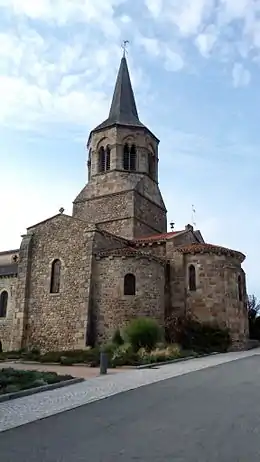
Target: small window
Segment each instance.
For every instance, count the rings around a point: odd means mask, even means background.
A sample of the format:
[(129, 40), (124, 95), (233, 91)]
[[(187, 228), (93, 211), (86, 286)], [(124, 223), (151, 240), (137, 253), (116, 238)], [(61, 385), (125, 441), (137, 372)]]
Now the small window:
[(50, 293), (59, 293), (60, 289), (60, 284), (61, 266), (61, 261), (58, 259), (57, 259), (53, 261), (52, 265), (51, 274), (51, 278)]
[(132, 274), (126, 274), (124, 278), (124, 295), (135, 295), (136, 289), (136, 280), (134, 275)]
[(242, 280), (241, 275), (238, 275), (238, 293), (239, 301), (243, 301), (243, 295)]
[(8, 292), (5, 290), (1, 292), (0, 297), (0, 318), (5, 318), (7, 314), (8, 296)]
[(123, 156), (123, 166), (124, 170), (128, 170), (129, 166), (129, 153), (130, 155), (129, 145), (127, 143), (124, 145)]
[(189, 290), (192, 291), (196, 291), (196, 272), (195, 267), (194, 265), (190, 265), (189, 268)]

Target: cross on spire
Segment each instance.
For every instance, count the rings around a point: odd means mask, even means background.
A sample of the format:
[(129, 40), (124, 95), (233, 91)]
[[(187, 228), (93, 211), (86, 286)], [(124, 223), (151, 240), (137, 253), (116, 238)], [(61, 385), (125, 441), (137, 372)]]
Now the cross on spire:
[(125, 57), (127, 52), (127, 46), (129, 43), (129, 41), (128, 40), (124, 40), (122, 44), (123, 53), (123, 57)]

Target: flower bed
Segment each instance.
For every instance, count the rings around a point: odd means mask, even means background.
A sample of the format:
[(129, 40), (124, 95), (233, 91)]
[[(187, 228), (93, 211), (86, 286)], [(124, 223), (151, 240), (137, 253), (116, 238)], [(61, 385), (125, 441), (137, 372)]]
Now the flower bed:
[(68, 381), (73, 379), (73, 377), (69, 375), (59, 375), (54, 372), (44, 372), (24, 370), (16, 370), (12, 368), (2, 368), (0, 371), (0, 396), (5, 394), (14, 393), (18, 392), (48, 385), (59, 384), (62, 382)]

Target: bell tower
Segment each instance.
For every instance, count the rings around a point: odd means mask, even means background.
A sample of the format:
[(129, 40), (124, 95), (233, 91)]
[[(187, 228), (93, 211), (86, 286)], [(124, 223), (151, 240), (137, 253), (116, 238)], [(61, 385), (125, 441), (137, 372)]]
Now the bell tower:
[(73, 216), (95, 224), (105, 230), (128, 239), (132, 239), (149, 235), (163, 233), (167, 231), (166, 210), (158, 185), (158, 149), (159, 141), (156, 137), (139, 119), (133, 91), (129, 74), (126, 58), (122, 56), (108, 118), (91, 131), (87, 145), (88, 151), (88, 183), (76, 198), (73, 204)]

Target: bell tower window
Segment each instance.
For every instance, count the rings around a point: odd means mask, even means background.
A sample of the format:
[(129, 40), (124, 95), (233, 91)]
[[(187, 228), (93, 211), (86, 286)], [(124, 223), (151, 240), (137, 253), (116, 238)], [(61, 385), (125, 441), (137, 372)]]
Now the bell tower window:
[(136, 169), (136, 156), (137, 158), (136, 151), (136, 147), (133, 143), (130, 148), (127, 142), (124, 146), (123, 153), (123, 166), (124, 170), (133, 171), (137, 170)]
[(104, 172), (110, 170), (110, 156), (111, 150), (109, 146), (108, 147), (107, 145), (105, 149), (104, 146), (101, 146), (99, 150), (99, 170), (100, 172)]
[(155, 164), (155, 155), (151, 152), (149, 152), (148, 155), (148, 172), (149, 176), (153, 179), (155, 179), (155, 171), (156, 173)]

